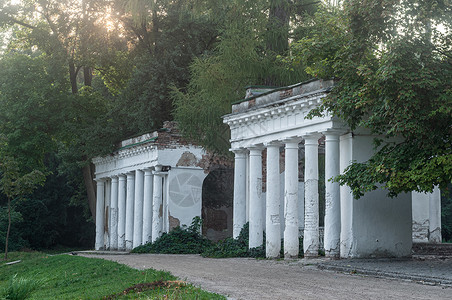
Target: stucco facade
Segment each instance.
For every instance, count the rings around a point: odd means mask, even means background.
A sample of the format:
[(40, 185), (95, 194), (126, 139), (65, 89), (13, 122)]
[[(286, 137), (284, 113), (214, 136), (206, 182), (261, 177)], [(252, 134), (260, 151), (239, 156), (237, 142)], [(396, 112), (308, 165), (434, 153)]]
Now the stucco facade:
[(204, 171), (198, 164), (205, 153), (203, 148), (187, 143), (174, 128), (170, 123), (166, 123), (166, 127), (160, 131), (123, 141), (117, 151), (106, 157), (99, 157), (94, 159), (97, 188), (96, 236), (95, 249), (128, 250), (150, 241), (156, 240), (162, 233), (180, 225), (190, 225), (195, 216), (201, 216), (202, 198), (202, 184), (206, 175)]
[[(359, 199), (354, 199), (350, 189), (345, 186), (341, 187), (329, 179), (339, 174), (354, 161), (362, 162), (370, 158), (374, 152), (373, 145), (373, 136), (357, 131), (353, 132), (340, 120), (327, 113), (321, 117), (305, 118), (310, 111), (318, 106), (334, 85), (334, 81), (312, 81), (291, 86), (267, 91), (255, 96), (249, 93), (250, 97), (233, 105), (232, 113), (222, 117), (231, 130), (231, 151), (235, 153), (234, 212), (234, 236), (237, 236), (240, 229), (248, 219), (250, 223), (250, 247), (262, 245), (262, 233), (266, 231), (267, 243), (267, 257), (278, 257), (280, 248), (279, 238), (284, 237), (284, 254), (286, 258), (296, 257), (301, 250), (307, 258), (318, 256), (319, 244), (319, 139), (325, 138), (325, 193), (324, 248), (326, 256), (333, 258), (393, 256), (397, 257), (410, 256), (412, 247), (412, 211), (411, 194), (400, 195), (396, 198), (388, 198), (385, 191), (380, 189), (370, 193)], [(299, 189), (298, 152), (300, 148), (304, 148), (304, 190)], [(285, 152), (285, 163), (284, 182), (277, 175), (280, 170), (280, 164), (276, 163), (280, 150)], [(299, 228), (303, 230), (303, 249), (298, 249)], [(261, 160), (264, 149), (266, 153), (266, 169), (263, 175)], [(266, 193), (262, 194), (262, 175), (267, 178)]]

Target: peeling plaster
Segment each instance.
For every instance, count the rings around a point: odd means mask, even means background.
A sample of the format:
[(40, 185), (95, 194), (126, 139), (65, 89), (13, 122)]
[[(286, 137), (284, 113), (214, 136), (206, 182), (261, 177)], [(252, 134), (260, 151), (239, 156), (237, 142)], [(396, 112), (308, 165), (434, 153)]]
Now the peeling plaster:
[(180, 158), (176, 164), (177, 167), (182, 166), (187, 166), (185, 167), (192, 166), (196, 166), (196, 165), (198, 161), (195, 155), (192, 153), (188, 151), (187, 151), (183, 153)]

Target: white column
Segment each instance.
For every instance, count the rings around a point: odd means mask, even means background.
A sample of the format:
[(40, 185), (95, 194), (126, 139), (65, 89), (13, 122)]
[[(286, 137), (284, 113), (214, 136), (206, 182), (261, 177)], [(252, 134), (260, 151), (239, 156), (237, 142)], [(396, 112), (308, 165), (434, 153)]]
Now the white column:
[(96, 200), (96, 233), (95, 246), (95, 250), (103, 250), (104, 246), (104, 190), (104, 181), (103, 179), (100, 179), (96, 180), (97, 191)]
[[(340, 187), (340, 199), (341, 223), (340, 246), (340, 258), (349, 258), (353, 247), (353, 243), (354, 239), (353, 234), (353, 202), (354, 202), (351, 189), (349, 186), (344, 185)], [(340, 171), (343, 172), (352, 162), (353, 157), (352, 153), (353, 147), (353, 137), (352, 133), (348, 133), (340, 136)]]
[(433, 191), (429, 196), (429, 243), (442, 243), (441, 226), (441, 195), (439, 187), (435, 187)]
[(109, 251), (110, 247), (110, 227), (111, 219), (110, 215), (111, 199), (111, 181), (107, 179), (106, 178), (104, 185), (104, 193), (105, 191), (104, 198), (104, 212), (103, 210), (104, 216), (104, 249)]
[(339, 153), (339, 133), (331, 132), (325, 132), (325, 199), (324, 242), (325, 256), (331, 258), (339, 258), (340, 250), (341, 215), (340, 206), (340, 184), (329, 180), (339, 175), (340, 170), (339, 167), (340, 158)]
[(297, 258), (299, 253), (299, 237), (298, 214), (298, 151), (299, 147), (298, 145), (301, 139), (297, 138), (284, 140), (285, 144), (285, 177), (284, 206), (285, 223), (284, 238), (284, 256), (286, 259)]
[(249, 231), (249, 248), (253, 248), (255, 247), (262, 246), (263, 242), (263, 211), (262, 186), (262, 154), (263, 146), (255, 146), (250, 148), (250, 186)]
[(266, 180), (267, 184), (266, 195), (266, 258), (277, 258), (280, 256), (281, 244), (281, 234), (280, 211), (280, 172), (279, 163), (280, 151), (279, 151), (281, 144), (276, 142), (272, 142), (267, 145), (267, 175)]
[(144, 174), (144, 184), (143, 207), (143, 232), (142, 243), (145, 244), (151, 241), (152, 231), (152, 213), (153, 215), (152, 209), (153, 187), (153, 177), (151, 169), (145, 169)]
[(134, 221), (134, 183), (134, 177), (135, 177), (133, 172), (129, 172), (127, 175), (127, 181), (126, 204), (126, 215), (125, 236), (125, 240), (126, 250), (133, 250), (133, 233), (134, 227), (133, 229)]
[(153, 198), (153, 203), (152, 226), (152, 243), (156, 240), (161, 236), (163, 228), (162, 226), (163, 220), (163, 213), (162, 190), (163, 178), (160, 171), (162, 170), (161, 166), (156, 166), (154, 171)]
[(124, 251), (126, 249), (125, 246), (125, 235), (126, 213), (126, 177), (123, 173), (118, 176), (118, 250)]
[(111, 179), (111, 209), (110, 216), (111, 220), (110, 231), (110, 249), (113, 250), (117, 250), (118, 248), (118, 177), (114, 175)]
[(134, 205), (134, 210), (133, 243), (133, 248), (140, 246), (142, 244), (143, 228), (143, 206), (144, 184), (144, 172), (141, 170), (136, 170), (135, 175), (135, 182)]
[(317, 257), (319, 248), (319, 205), (318, 182), (318, 139), (320, 138), (320, 134), (312, 134), (304, 137), (305, 141), (305, 223), (303, 245), (305, 257)]
[(247, 149), (232, 149), (235, 155), (234, 176), (234, 183), (233, 206), (233, 238), (237, 238), (239, 235), (241, 230), (246, 222), (246, 163)]

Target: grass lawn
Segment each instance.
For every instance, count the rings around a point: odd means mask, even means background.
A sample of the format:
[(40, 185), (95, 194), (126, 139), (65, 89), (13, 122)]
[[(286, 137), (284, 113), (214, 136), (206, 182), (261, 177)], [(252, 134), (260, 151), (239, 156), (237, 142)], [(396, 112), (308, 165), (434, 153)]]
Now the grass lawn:
[[(11, 252), (8, 261), (22, 260), (18, 264), (6, 265), (4, 261), (0, 261), (0, 299), (17, 299), (6, 296), (5, 292), (19, 286), (34, 285), (35, 289), (27, 299), (225, 299), (225, 297), (215, 294), (206, 292), (180, 281), (175, 277), (167, 272), (150, 269), (144, 271), (136, 270), (118, 263), (104, 260), (67, 255), (56, 255), (52, 256), (39, 252)], [(11, 293), (19, 294), (18, 289)]]

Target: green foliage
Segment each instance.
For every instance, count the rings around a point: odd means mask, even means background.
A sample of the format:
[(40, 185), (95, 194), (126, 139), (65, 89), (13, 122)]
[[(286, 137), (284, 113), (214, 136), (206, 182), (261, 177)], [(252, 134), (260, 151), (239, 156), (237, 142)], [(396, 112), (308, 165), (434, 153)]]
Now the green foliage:
[(12, 276), (7, 286), (0, 295), (5, 299), (10, 300), (22, 300), (26, 299), (37, 289), (42, 286), (44, 282), (42, 280), (38, 280), (31, 278), (17, 277), (17, 273), (13, 276)]
[[(243, 257), (266, 258), (265, 241), (265, 233), (264, 235), (263, 246), (253, 248), (249, 249), (249, 222), (244, 225), (239, 235), (236, 239), (230, 238), (214, 243), (208, 240), (200, 234), (201, 224), (201, 219), (195, 216), (190, 227), (186, 228), (180, 227), (173, 228), (169, 233), (165, 233), (153, 243), (149, 243), (137, 247), (132, 250), (132, 253), (153, 253), (176, 254), (200, 254), (204, 257), (218, 258)], [(283, 243), (281, 240), (281, 256), (284, 256)], [(302, 240), (300, 238), (300, 249), (303, 249)], [(299, 257), (303, 257), (302, 252)]]
[(336, 180), (351, 187), (355, 198), (361, 197), (364, 193), (382, 186), (387, 189), (390, 196), (414, 190), (430, 192), (436, 184), (444, 188), (452, 181), (451, 131), (452, 115), (452, 94), (450, 86), (452, 79), (452, 69), (450, 44), (452, 39), (452, 20), (450, 16), (450, 8), (441, 1), (394, 1), (372, 0), (363, 5), (361, 1), (349, 1), (341, 8), (326, 8), (317, 14), (313, 21), (316, 25), (311, 34), (297, 42), (293, 49), (295, 64), (301, 62), (307, 65), (306, 71), (313, 76), (320, 78), (337, 78), (337, 84), (320, 108), (311, 112), (311, 116), (328, 111), (344, 120), (352, 130), (365, 127), (370, 133), (382, 136), (375, 142), (377, 153), (366, 162), (352, 164)]
[[(265, 258), (265, 246), (263, 246), (249, 249), (249, 223), (246, 223), (241, 230), (239, 235), (236, 239), (230, 238), (220, 241), (202, 253), (202, 256), (207, 257), (219, 258), (238, 257), (244, 257)], [(263, 244), (265, 245), (265, 238)]]
[[(170, 96), (171, 86), (185, 90), (190, 74), (189, 65), (195, 57), (210, 49), (217, 33), (216, 21), (203, 14), (199, 14), (186, 7), (187, 1), (160, 1), (154, 8), (148, 31), (143, 32), (143, 42), (135, 49), (135, 58), (128, 63), (135, 66), (126, 85), (114, 102), (114, 119), (119, 131), (126, 137), (159, 129), (165, 121), (172, 120), (173, 101)], [(158, 27), (158, 34), (153, 31)]]
[(443, 190), (441, 194), (442, 194), (441, 203), (441, 231), (443, 242), (452, 243), (452, 184), (449, 184), (447, 189)]
[[(229, 146), (229, 129), (222, 121), (221, 116), (229, 113), (233, 102), (243, 98), (245, 93), (244, 88), (249, 85), (286, 85), (305, 80), (307, 77), (303, 69), (298, 67), (290, 69), (276, 56), (282, 53), (276, 53), (267, 47), (269, 40), (268, 27), (268, 11), (270, 3), (274, 4), (279, 1), (232, 1), (227, 3), (232, 6), (225, 5), (224, 10), (217, 13), (221, 26), (219, 30), (220, 34), (214, 49), (200, 57), (195, 59), (191, 66), (191, 78), (186, 90), (175, 88), (172, 95), (175, 105), (174, 116), (184, 134), (207, 148), (216, 152), (227, 153)], [(274, 41), (281, 39), (274, 37), (269, 39)], [(274, 47), (275, 50), (282, 47)]]
[(200, 234), (202, 220), (196, 216), (193, 220), (191, 225), (187, 228), (178, 226), (170, 231), (169, 233), (163, 233), (154, 243), (150, 242), (144, 245), (139, 246), (133, 249), (131, 253), (153, 253), (176, 254), (198, 254), (203, 252), (203, 251), (211, 246), (211, 242)]
[[(13, 207), (11, 211), (11, 226), (12, 230), (9, 237), (8, 246), (9, 251), (18, 251), (24, 248), (29, 247), (29, 243), (25, 240), (23, 236), (23, 232), (17, 229), (23, 221), (22, 215), (18, 212), (16, 212)], [(2, 207), (0, 210), (0, 249), (5, 249), (5, 245), (8, 225), (8, 212), (7, 208)]]

